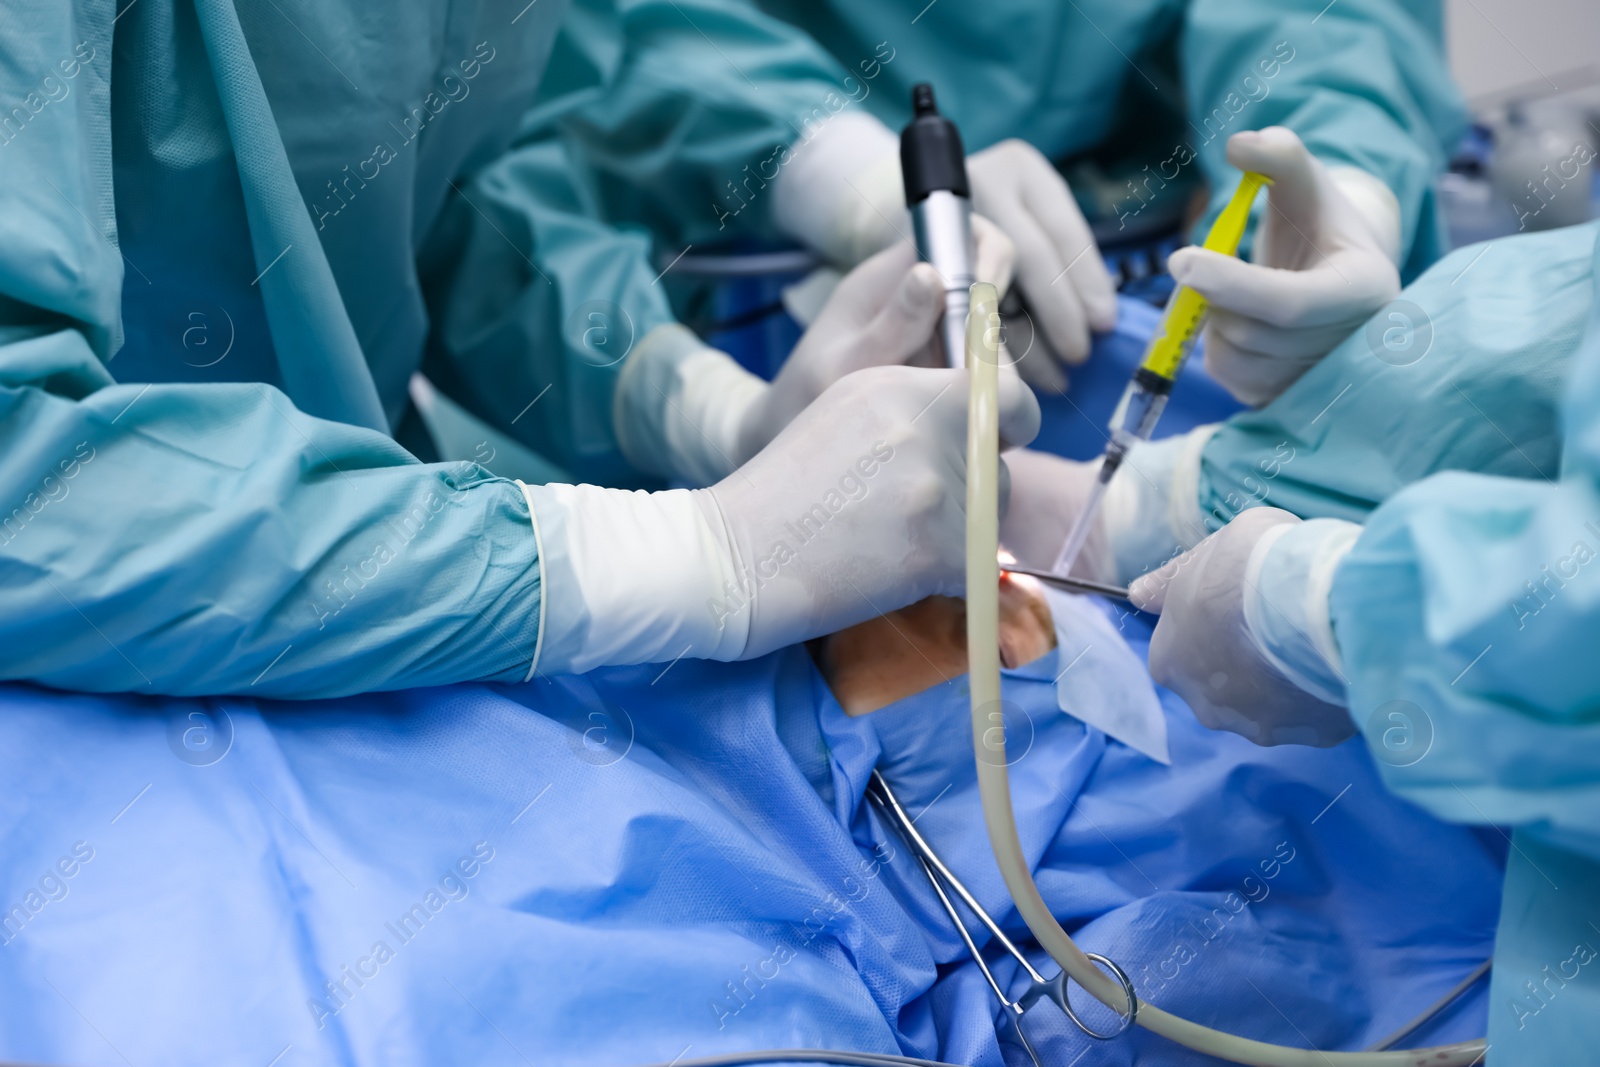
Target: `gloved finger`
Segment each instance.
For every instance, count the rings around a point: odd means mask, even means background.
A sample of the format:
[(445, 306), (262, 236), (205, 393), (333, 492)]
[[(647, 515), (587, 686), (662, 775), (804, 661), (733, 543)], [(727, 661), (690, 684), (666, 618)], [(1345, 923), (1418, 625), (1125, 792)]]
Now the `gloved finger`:
[(1195, 289), (1213, 305), (1281, 327), (1327, 324), (1349, 314), (1352, 307), (1381, 304), (1384, 280), (1372, 277), (1369, 268), (1358, 268), (1336, 252), (1306, 270), (1283, 269), (1247, 263), (1235, 257), (1193, 246), (1177, 250), (1169, 259), (1169, 268), (1175, 281)]
[(898, 287), (881, 306), (863, 332), (863, 343), (856, 347), (861, 360), (851, 370), (873, 363), (905, 363), (928, 346), (944, 308), (944, 289), (938, 273), (930, 264), (918, 262), (912, 265), (902, 276)]
[(919, 259), (914, 245), (909, 242), (898, 241), (870, 257), (848, 272), (835, 287), (816, 318), (817, 323), (827, 320), (848, 324), (864, 325), (879, 311), (901, 285), (907, 273)]
[(1011, 450), (1004, 458), (1007, 463), (1012, 492), (1011, 505), (1001, 517), (1000, 540), (1002, 546), (1024, 565), (1033, 566), (1056, 544), (1054, 515), (1061, 495), (1058, 489), (1062, 479), (1052, 477), (1056, 472), (1050, 455), (1023, 448)]
[(1221, 384), (1239, 402), (1253, 408), (1259, 408), (1270, 402), (1311, 366), (1310, 362), (1281, 360), (1274, 357), (1237, 348), (1220, 336), (1208, 333), (1205, 348), (1204, 366), (1209, 376)]
[(1007, 312), (1003, 318), (1005, 339), (1001, 346), (1003, 365), (1014, 367), (1025, 381), (1037, 390), (1057, 395), (1065, 393), (1069, 380), (1059, 361), (1043, 339), (1028, 307), (1019, 301), (1014, 311)]
[(998, 516), (1003, 521), (1009, 510), (1013, 483), (1011, 472), (1004, 456), (999, 458), (998, 471)]
[(999, 438), (1002, 449), (1021, 447), (1032, 442), (1039, 432), (1041, 421), (1041, 410), (1036, 396), (1017, 374), (1003, 367), (999, 376)]
[(939, 331), (935, 330), (933, 335), (901, 361), (906, 366), (931, 369), (949, 367), (944, 355), (944, 343)]
[(1307, 228), (1319, 217), (1322, 194), (1316, 162), (1297, 134), (1285, 127), (1271, 126), (1258, 131), (1241, 131), (1228, 139), (1226, 154), (1229, 162), (1242, 170), (1259, 172), (1272, 179), (1274, 183), (1268, 191), (1269, 205), (1297, 227)]
[[(998, 373), (1001, 391), (1014, 387), (1021, 387), (1026, 388), (1026, 384), (1019, 374), (1015, 365), (1009, 362), (1004, 348), (1002, 345)], [(1007, 444), (1002, 435), (1002, 447), (1016, 447)], [(1007, 385), (1008, 381), (1015, 385)]]
[(1064, 266), (1052, 245), (1029, 218), (1027, 228), (1011, 231), (1017, 250), (1017, 268), (1018, 284), (1026, 298), (1036, 327), (1052, 354), (1069, 365), (1081, 364), (1088, 357), (1090, 338), (1087, 315), (1078, 291), (1063, 275)]
[(1070, 379), (1042, 340), (1036, 338), (1029, 350), (1013, 364), (1023, 379), (1034, 388), (1042, 392), (1054, 395), (1066, 394)]
[(974, 275), (977, 281), (986, 281), (994, 284), (1001, 298), (1005, 295), (1013, 279), (1016, 252), (1014, 243), (1000, 228), (983, 216), (973, 214), (971, 220), (975, 249)]
[[(969, 400), (969, 378), (966, 369), (926, 369), (884, 366), (864, 369), (844, 379), (873, 390), (888, 403), (903, 403), (906, 416), (920, 430), (932, 423), (939, 426), (935, 433), (950, 441), (958, 453), (965, 456), (965, 439)], [(998, 368), (998, 433), (1001, 449), (1021, 447), (1031, 442), (1039, 431), (1041, 414), (1037, 399), (1013, 368), (1001, 364)]]
[(1354, 314), (1343, 322), (1286, 329), (1221, 308), (1213, 308), (1208, 323), (1209, 330), (1222, 337), (1233, 347), (1270, 358), (1276, 358), (1287, 361), (1316, 360), (1330, 351), (1345, 332), (1352, 331), (1365, 321), (1366, 315)]
[(1046, 173), (1025, 180), (1021, 191), (1024, 204), (1055, 249), (1066, 275), (1053, 277), (1052, 287), (1069, 286), (1074, 289), (1082, 304), (1090, 328), (1102, 333), (1115, 327), (1117, 310), (1115, 285), (1101, 257), (1089, 226), (1067, 184), (1057, 171), (1046, 163)]
[(1053, 355), (1071, 364), (1081, 363), (1088, 355), (1089, 335), (1086, 316), (1078, 291), (1062, 277), (1062, 284), (1053, 286), (1052, 281), (1060, 277), (1065, 266), (1033, 216), (1021, 208), (1019, 199), (1000, 199), (990, 206), (989, 217), (1006, 232), (1015, 246), (1017, 283), (1028, 299), (1037, 333), (1041, 333)]
[(1129, 585), (1129, 601), (1140, 610), (1158, 614), (1163, 611), (1168, 592), (1172, 584), (1177, 578), (1180, 567), (1184, 565), (1192, 554), (1192, 550), (1169, 561), (1161, 567), (1141, 576)]

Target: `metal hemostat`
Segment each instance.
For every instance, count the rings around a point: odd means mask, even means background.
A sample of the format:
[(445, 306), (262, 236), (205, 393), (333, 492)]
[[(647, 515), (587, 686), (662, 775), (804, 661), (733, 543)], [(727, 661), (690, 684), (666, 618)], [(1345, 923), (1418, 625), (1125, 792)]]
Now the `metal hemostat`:
[(1128, 588), (1072, 577), (1063, 576), (1053, 572), (1030, 568), (1011, 563), (1003, 563), (1000, 568), (1002, 572), (1029, 576), (1067, 591), (1082, 594), (1094, 594), (1122, 600), (1129, 600)]
[[(955, 875), (946, 867), (906, 813), (881, 773), (874, 770), (866, 793), (892, 821), (911, 848), (963, 942), (1002, 1007), (1001, 1037), (1022, 1048), (1037, 1067), (1044, 1067), (1021, 1025), (1025, 1013), (1042, 998), (1054, 1002), (1085, 1035), (1098, 1040), (1110, 1040), (1124, 1033), (1137, 1019), (1139, 1002), (1129, 978), (1120, 966), (1103, 955), (1088, 953), (1089, 958), (1109, 970), (1122, 986), (1131, 1008), (1114, 1032), (1098, 1032), (1080, 1020), (1070, 1003), (1065, 970), (1049, 980), (1043, 977)], [(953, 891), (999, 944), (1018, 962), (1030, 979), (1029, 989), (1014, 1001), (1005, 995), (945, 888)]]

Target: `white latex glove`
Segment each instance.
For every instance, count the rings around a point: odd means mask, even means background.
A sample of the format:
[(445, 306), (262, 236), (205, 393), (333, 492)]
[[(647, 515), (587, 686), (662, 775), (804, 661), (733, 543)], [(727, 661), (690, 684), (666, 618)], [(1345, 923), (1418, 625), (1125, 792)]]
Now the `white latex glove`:
[[(1135, 445), (1110, 483), (1091, 532), (1071, 572), (1077, 577), (1121, 586), (1164, 563), (1207, 535), (1198, 504), (1199, 455), (1217, 427), (1209, 424), (1184, 435)], [(1006, 457), (1011, 476), (1010, 505), (1000, 527), (1001, 542), (1023, 565), (1051, 569), (1096, 477), (1100, 461), (1079, 462), (1021, 448)]]
[[(913, 229), (905, 201), (899, 158), (899, 136), (874, 117), (859, 111), (842, 111), (814, 131), (809, 140), (792, 146), (773, 187), (771, 217), (777, 229), (824, 256), (830, 263), (848, 270), (898, 241), (913, 242)], [(994, 283), (1002, 296), (1010, 285), (1014, 254), (1011, 240), (979, 211), (973, 218), (976, 280)]]
[(1104, 265), (1089, 227), (1063, 177), (1043, 154), (1026, 142), (1011, 138), (969, 156), (967, 163), (975, 210), (994, 222), (1016, 245), (1016, 279), (1036, 325), (1035, 335), (1044, 341), (1048, 349), (1037, 348), (1017, 365), (1024, 378), (1037, 387), (1063, 393), (1067, 379), (1057, 362), (1079, 365), (1088, 357), (1092, 331), (1105, 332), (1115, 325), (1117, 312), (1115, 284)]
[[(1185, 554), (1134, 583), (1129, 594), (1136, 606), (1162, 614), (1150, 645), (1149, 665), (1153, 679), (1179, 693), (1205, 726), (1232, 731), (1261, 745), (1293, 743), (1329, 747), (1358, 732), (1343, 704), (1343, 684), (1338, 675), (1337, 648), (1328, 618), (1327, 595), (1335, 568), (1360, 528), (1330, 519), (1304, 524), (1289, 512), (1263, 507), (1248, 510)], [(1296, 667), (1285, 662), (1284, 652), (1300, 660)]]
[[(1000, 527), (1000, 544), (1025, 566), (1050, 570), (1094, 481), (1099, 462), (1079, 462), (1027, 449), (1018, 449), (1005, 457), (1011, 480), (1010, 503)], [(1075, 576), (1107, 584), (1116, 582), (1116, 569), (1102, 512), (1079, 555), (1072, 571)]]
[(929, 367), (946, 365), (937, 327), (944, 310), (944, 287), (935, 268), (918, 260), (914, 245), (897, 242), (855, 268), (840, 281), (759, 402), (749, 407), (740, 429), (741, 462), (756, 454), (826, 389), (844, 376), (867, 367), (905, 364)]
[(749, 459), (836, 380), (865, 367), (896, 364), (943, 365), (942, 346), (935, 331), (943, 312), (943, 287), (933, 267), (918, 262), (915, 249), (902, 241), (867, 260), (841, 281), (770, 385), (744, 369), (724, 353), (705, 345), (684, 327), (669, 323), (650, 332), (629, 356), (614, 392), (613, 419), (621, 451), (638, 468), (701, 484), (716, 482)]
[[(684, 656), (730, 660), (754, 656), (839, 629), (934, 594), (959, 594), (964, 580), (967, 371), (888, 367), (859, 371), (834, 384), (750, 463), (710, 489), (644, 493), (585, 486), (524, 486), (540, 548), (543, 613), (534, 669), (547, 674), (586, 671), (602, 665), (665, 661)], [(1040, 413), (1034, 396), (1013, 373), (1001, 376), (1000, 433), (1006, 442), (1025, 443), (1038, 431)]]
[(1399, 292), (1400, 207), (1392, 192), (1378, 179), (1353, 167), (1328, 167), (1312, 156), (1294, 132), (1281, 126), (1233, 134), (1226, 148), (1230, 164), (1272, 177), (1266, 214), (1255, 241), (1252, 263), (1197, 247), (1183, 248), (1170, 257), (1169, 268), (1176, 282), (1193, 287), (1211, 302), (1211, 315), (1205, 338), (1206, 369), (1242, 403), (1260, 407), (1277, 396)]

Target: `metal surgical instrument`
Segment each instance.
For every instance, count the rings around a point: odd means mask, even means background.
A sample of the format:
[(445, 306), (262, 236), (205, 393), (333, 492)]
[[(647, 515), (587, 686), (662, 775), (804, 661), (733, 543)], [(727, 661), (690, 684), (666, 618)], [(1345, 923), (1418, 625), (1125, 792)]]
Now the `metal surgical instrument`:
[(931, 264), (940, 274), (945, 291), (945, 312), (941, 328), (949, 367), (958, 368), (965, 366), (965, 338), (971, 285), (975, 279), (975, 251), (971, 220), (970, 187), (965, 165), (965, 154), (958, 128), (937, 109), (932, 86), (924, 82), (913, 86), (913, 117), (901, 134), (900, 155), (906, 204), (912, 217), (916, 245), (921, 259)]
[(1011, 563), (1001, 563), (1000, 568), (1001, 572), (1025, 575), (1074, 593), (1095, 594), (1125, 601), (1129, 600), (1128, 588), (1072, 577), (1067, 577), (1053, 572), (1030, 568)]
[[(1051, 979), (1044, 978), (1009, 938), (958, 878), (950, 871), (919, 832), (880, 772), (874, 769), (866, 793), (894, 823), (911, 848), (960, 937), (1002, 1007), (1001, 1035), (1022, 1048), (1037, 1067), (1044, 1067), (1022, 1027), (1023, 1014), (1041, 999), (1053, 1001), (1082, 1032), (1094, 1039), (1111, 1040), (1127, 1030), (1136, 1019), (1140, 1004), (1129, 979), (1121, 967), (1105, 956), (1089, 952), (1088, 957), (1111, 971), (1122, 987), (1130, 1007), (1116, 1031), (1098, 1032), (1084, 1023), (1071, 1007), (1064, 970)], [(1015, 959), (1030, 979), (1028, 989), (1014, 1001), (1008, 998), (984, 958), (945, 888), (954, 892), (1005, 951)]]

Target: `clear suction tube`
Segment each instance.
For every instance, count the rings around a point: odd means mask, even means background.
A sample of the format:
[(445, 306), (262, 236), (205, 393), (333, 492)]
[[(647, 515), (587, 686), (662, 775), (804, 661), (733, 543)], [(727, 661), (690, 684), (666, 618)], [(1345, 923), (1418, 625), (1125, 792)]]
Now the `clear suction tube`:
[[(998, 360), (999, 318), (997, 292), (991, 284), (974, 284), (966, 336), (966, 359), (970, 380), (967, 458), (967, 536), (966, 555), (967, 635), (970, 667), (971, 717), (980, 795), (992, 851), (1021, 917), (1037, 940), (1071, 978), (1107, 1007), (1126, 1017), (1131, 1010), (1120, 984), (1092, 963), (1057, 922), (1039, 893), (1020, 843), (1009, 788), (1002, 715), (998, 631)], [(1177, 1017), (1141, 999), (1133, 1016), (1138, 1025), (1194, 1050), (1251, 1067), (1470, 1067), (1485, 1055), (1483, 1040), (1420, 1049), (1377, 1052), (1328, 1052), (1277, 1045), (1232, 1035)]]

